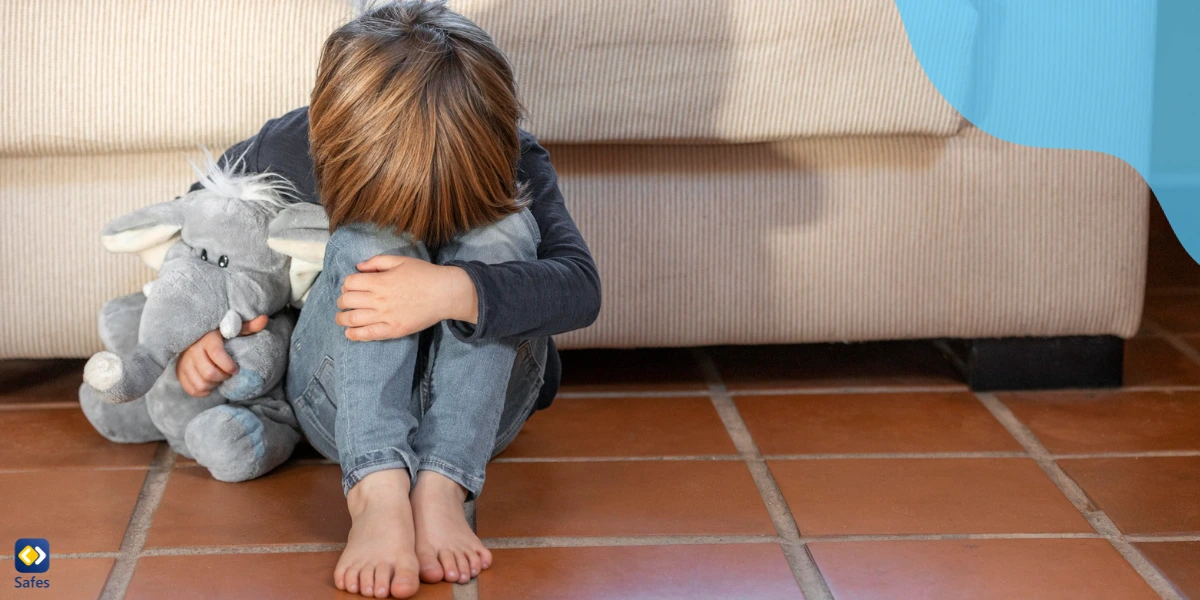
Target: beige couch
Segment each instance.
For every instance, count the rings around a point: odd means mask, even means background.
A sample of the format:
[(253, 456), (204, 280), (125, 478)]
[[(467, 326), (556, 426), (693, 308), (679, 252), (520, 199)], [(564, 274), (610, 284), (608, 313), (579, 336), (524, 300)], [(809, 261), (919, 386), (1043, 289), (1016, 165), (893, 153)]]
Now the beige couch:
[[(604, 309), (594, 327), (561, 336), (562, 347), (661, 346), (919, 338), (1134, 334), (1138, 325), (1145, 272), (1148, 195), (1138, 174), (1119, 160), (1091, 153), (1029, 149), (998, 141), (963, 122), (923, 75), (892, 0), (451, 0), (451, 4), (490, 30), (515, 64), (531, 130), (550, 148), (569, 206), (592, 247), (604, 281)], [(98, 231), (113, 215), (180, 194), (193, 179), (185, 157), (200, 143), (216, 150), (255, 132), (264, 120), (306, 103), (321, 40), (349, 15), (343, 0), (97, 0), (75, 3), (5, 0), (0, 10), (0, 211), (0, 357), (86, 356), (99, 348), (94, 316), (105, 299), (138, 289), (151, 274), (135, 257), (109, 255), (99, 246)]]

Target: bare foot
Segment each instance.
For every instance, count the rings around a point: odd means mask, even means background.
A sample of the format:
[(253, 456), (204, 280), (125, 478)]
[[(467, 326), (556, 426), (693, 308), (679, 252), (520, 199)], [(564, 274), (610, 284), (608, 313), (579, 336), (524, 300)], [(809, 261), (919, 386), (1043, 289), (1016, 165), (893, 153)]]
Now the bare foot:
[(389, 469), (369, 474), (352, 488), (347, 496), (348, 507), (352, 518), (352, 527), (344, 550), (334, 571), (334, 584), (339, 589), (368, 597), (385, 598), (390, 595), (399, 598), (408, 598), (416, 594), (420, 585), (417, 575), (419, 564), (414, 549), (414, 527), (408, 494), (410, 490), (408, 472), (403, 469)]
[(442, 475), (431, 471), (420, 471), (411, 496), (416, 533), (416, 552), (419, 560), (421, 580), (430, 583), (441, 581), (465, 583), (492, 565), (492, 555), (471, 529), (466, 520), (463, 505), (467, 493), (461, 486)]

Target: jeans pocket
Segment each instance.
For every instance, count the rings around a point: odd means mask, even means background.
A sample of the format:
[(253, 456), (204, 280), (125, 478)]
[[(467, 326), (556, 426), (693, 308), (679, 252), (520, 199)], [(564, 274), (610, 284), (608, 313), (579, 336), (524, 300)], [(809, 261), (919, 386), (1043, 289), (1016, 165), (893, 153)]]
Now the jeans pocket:
[(334, 363), (332, 357), (326, 356), (305, 388), (304, 392), (293, 400), (293, 405), (302, 429), (312, 445), (328, 458), (336, 459), (336, 446), (334, 433), (336, 418), (336, 406), (330, 395)]

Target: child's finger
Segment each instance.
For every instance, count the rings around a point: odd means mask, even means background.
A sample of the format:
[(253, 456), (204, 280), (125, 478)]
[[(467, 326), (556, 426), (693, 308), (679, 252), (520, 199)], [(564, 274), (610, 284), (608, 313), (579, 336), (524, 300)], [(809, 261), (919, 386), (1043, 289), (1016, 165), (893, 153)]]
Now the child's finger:
[(373, 273), (360, 273), (349, 275), (343, 280), (342, 293), (353, 291), (369, 291), (376, 287), (374, 284), (378, 275)]
[(390, 339), (396, 336), (389, 335), (387, 326), (381, 323), (375, 323), (361, 327), (354, 327), (346, 329), (346, 337), (353, 341), (376, 341)]
[(335, 317), (337, 324), (344, 327), (362, 327), (382, 322), (381, 314), (374, 310), (370, 309), (357, 309), (353, 310), (339, 312)]
[(265, 328), (268, 322), (268, 317), (265, 315), (260, 315), (252, 320), (243, 323), (240, 334), (244, 336), (260, 332)]
[(213, 343), (204, 345), (204, 353), (207, 358), (213, 367), (220, 370), (227, 378), (237, 373), (238, 367), (226, 350), (223, 343)]
[(178, 373), (181, 385), (188, 394), (194, 397), (202, 397), (208, 394), (212, 390), (194, 368), (187, 368), (180, 374)]
[(376, 295), (366, 292), (346, 292), (340, 295), (337, 304), (338, 308), (344, 310), (360, 308), (374, 308), (376, 304)]
[(378, 255), (356, 265), (360, 272), (375, 272), (389, 270), (401, 264), (405, 259), (405, 257), (390, 255)]

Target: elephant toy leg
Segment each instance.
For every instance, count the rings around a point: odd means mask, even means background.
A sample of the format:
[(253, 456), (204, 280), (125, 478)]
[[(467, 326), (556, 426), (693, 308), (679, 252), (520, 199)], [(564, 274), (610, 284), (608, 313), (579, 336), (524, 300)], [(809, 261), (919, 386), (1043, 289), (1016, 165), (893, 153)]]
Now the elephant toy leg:
[[(79, 389), (79, 397), (82, 410), (95, 429), (103, 436), (111, 441), (121, 443), (140, 443), (158, 441), (165, 439), (150, 417), (144, 396), (130, 403), (118, 405), (107, 402), (85, 382)], [(103, 307), (99, 316), (99, 331), (101, 339), (106, 348), (117, 353), (130, 353), (136, 348), (139, 323), (146, 297), (140, 292), (109, 300)]]
[(82, 383), (79, 390), (80, 405), (88, 420), (99, 433), (110, 441), (121, 443), (141, 443), (164, 440), (165, 436), (158, 430), (149, 414), (145, 396), (127, 404), (112, 404), (103, 399), (86, 383)]
[(173, 450), (186, 457), (195, 458), (185, 443), (185, 434), (188, 424), (201, 413), (226, 402), (224, 398), (215, 393), (201, 398), (192, 397), (185, 392), (175, 374), (176, 361), (172, 360), (160, 378), (145, 396), (146, 405), (150, 416), (156, 426), (163, 434)]
[(252, 479), (267, 473), (289, 457), (300, 438), (297, 422), (284, 396), (282, 386), (277, 385), (266, 396), (247, 402), (234, 402), (209, 409), (192, 420), (186, 431), (187, 448), (198, 462), (209, 469), (214, 478), (222, 481), (237, 482)]
[(106, 349), (121, 355), (131, 354), (136, 350), (141, 318), (146, 301), (145, 295), (140, 292), (115, 298), (105, 303), (99, 314), (98, 327), (100, 338)]

